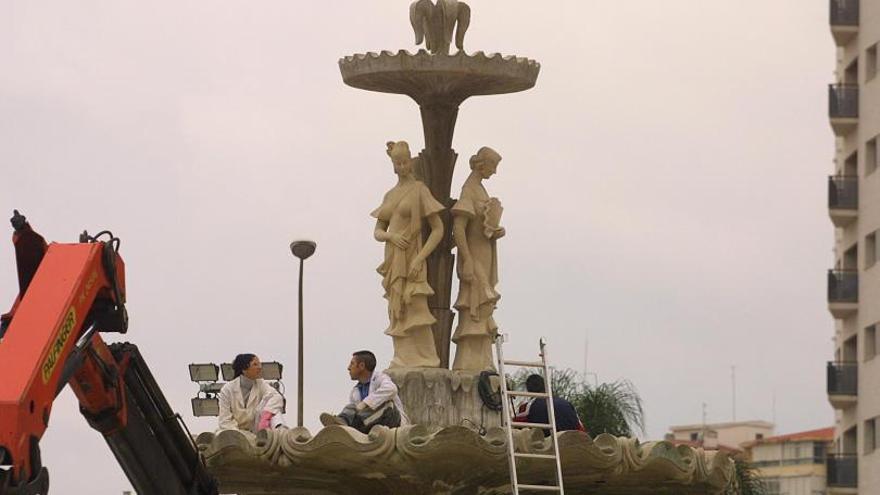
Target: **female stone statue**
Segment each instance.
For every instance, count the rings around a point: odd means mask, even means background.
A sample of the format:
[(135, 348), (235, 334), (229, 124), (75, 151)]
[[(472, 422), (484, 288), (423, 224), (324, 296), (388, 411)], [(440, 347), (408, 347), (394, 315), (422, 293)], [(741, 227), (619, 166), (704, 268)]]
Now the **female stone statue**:
[[(427, 298), (434, 293), (427, 281), (426, 258), (438, 245), (443, 235), (443, 223), (438, 213), (445, 208), (435, 200), (427, 186), (414, 178), (413, 163), (408, 144), (402, 141), (388, 143), (387, 153), (391, 159), (398, 181), (397, 185), (385, 194), (382, 205), (371, 213), (377, 220), (374, 234), (375, 240), (386, 243), (384, 262), (376, 269), (383, 277), (382, 283), (387, 301), (390, 324), (385, 333), (393, 338), (394, 354), (390, 367), (439, 367), (440, 360), (436, 351), (431, 325), (436, 321), (428, 307)], [(422, 242), (422, 230), (425, 223), (430, 227), (430, 233), (426, 241)]]
[(502, 209), (499, 199), (489, 196), (482, 182), (494, 175), (501, 158), (497, 152), (484, 146), (469, 160), (472, 172), (464, 184), (459, 199), (452, 208), (454, 240), (458, 250), (458, 273), (461, 287), (454, 307), (459, 311), (458, 325), (452, 338), (457, 347), (453, 370), (483, 370), (493, 367), (491, 345), (498, 330), (492, 314), (500, 296), (494, 289), (498, 281), (496, 240), (505, 235), (505, 229), (499, 226)]

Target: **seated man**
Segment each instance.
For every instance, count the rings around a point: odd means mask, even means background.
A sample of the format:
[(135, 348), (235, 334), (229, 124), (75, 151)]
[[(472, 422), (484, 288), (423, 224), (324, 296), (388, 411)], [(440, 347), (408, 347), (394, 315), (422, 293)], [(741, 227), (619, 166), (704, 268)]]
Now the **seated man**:
[(319, 419), (324, 426), (337, 425), (350, 426), (364, 433), (368, 433), (371, 428), (376, 425), (382, 425), (392, 428), (408, 424), (409, 421), (404, 412), (401, 400), (398, 395), (398, 388), (387, 374), (375, 370), (377, 361), (375, 355), (369, 351), (358, 351), (353, 354), (348, 367), (350, 378), (357, 382), (350, 394), (349, 402), (338, 415), (323, 412)]
[(218, 418), (220, 430), (239, 430), (256, 434), (259, 430), (284, 426), (282, 415), (284, 399), (280, 393), (262, 379), (262, 364), (255, 354), (238, 354), (232, 364), (235, 378), (223, 386), (218, 396), (219, 402), (219, 414)]
[[(554, 397), (553, 402), (557, 431), (576, 430), (585, 432), (586, 430), (573, 405), (565, 399)], [(549, 424), (549, 412), (545, 398), (533, 398), (520, 406), (513, 421), (530, 423)], [(546, 389), (543, 377), (533, 373), (526, 379), (526, 388), (528, 392), (539, 393), (544, 393)], [(550, 435), (550, 429), (544, 429), (545, 436)]]

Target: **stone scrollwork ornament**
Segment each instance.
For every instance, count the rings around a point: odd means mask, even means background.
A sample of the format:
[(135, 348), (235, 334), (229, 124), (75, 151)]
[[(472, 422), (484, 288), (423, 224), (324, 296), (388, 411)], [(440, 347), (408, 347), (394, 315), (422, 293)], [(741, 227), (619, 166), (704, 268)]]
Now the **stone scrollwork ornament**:
[(494, 289), (498, 282), (497, 254), (496, 241), (507, 233), (500, 223), (503, 209), (499, 200), (489, 196), (482, 182), (495, 174), (502, 157), (491, 148), (483, 147), (469, 160), (472, 172), (464, 184), (458, 201), (452, 206), (454, 240), (458, 251), (459, 294), (454, 307), (459, 311), (458, 325), (452, 337), (457, 346), (453, 370), (481, 370), (493, 368), (491, 344), (497, 334), (497, 327), (492, 314), (501, 295)]
[[(432, 195), (428, 187), (414, 176), (414, 162), (407, 143), (402, 141), (387, 143), (387, 151), (398, 177), (398, 184), (386, 193), (380, 206), (371, 215), (377, 219), (374, 234), (376, 240), (385, 244), (384, 261), (378, 268), (388, 305), (389, 327), (384, 332), (393, 338), (394, 354), (390, 368), (439, 367), (440, 362), (436, 349), (432, 329), (435, 319), (428, 306), (428, 297), (435, 293), (427, 280), (427, 267), (426, 260), (442, 239), (444, 228), (439, 214), (444, 208)], [(422, 231), (426, 224), (430, 233), (423, 242)]]

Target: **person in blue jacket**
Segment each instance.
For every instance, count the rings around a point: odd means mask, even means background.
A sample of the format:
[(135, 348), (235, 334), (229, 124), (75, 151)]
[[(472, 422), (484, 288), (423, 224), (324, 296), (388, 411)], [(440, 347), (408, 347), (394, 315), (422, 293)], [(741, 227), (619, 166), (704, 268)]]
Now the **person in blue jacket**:
[[(586, 432), (584, 425), (581, 421), (574, 406), (568, 401), (554, 396), (553, 401), (557, 431), (577, 430)], [(514, 421), (544, 424), (549, 424), (549, 412), (545, 398), (533, 398), (518, 408)], [(543, 377), (535, 373), (526, 378), (526, 391), (536, 393), (545, 393), (546, 389)], [(544, 429), (545, 436), (550, 435), (550, 429)]]

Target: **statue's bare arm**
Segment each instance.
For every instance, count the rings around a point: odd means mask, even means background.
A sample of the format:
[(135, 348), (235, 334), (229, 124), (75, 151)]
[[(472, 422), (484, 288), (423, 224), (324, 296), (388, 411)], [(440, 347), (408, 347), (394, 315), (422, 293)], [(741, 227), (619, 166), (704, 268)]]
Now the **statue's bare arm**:
[(407, 249), (410, 241), (400, 234), (388, 232), (388, 221), (377, 220), (374, 232), (374, 239), (380, 242), (389, 242), (402, 249)]
[(427, 217), (431, 231), (425, 243), (420, 251), (412, 261), (410, 268), (410, 277), (416, 277), (421, 270), (423, 263), (439, 244), (442, 238), (444, 230), (443, 223), (438, 213), (435, 213)]

